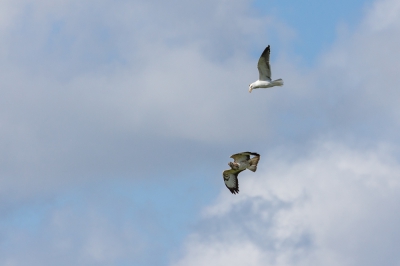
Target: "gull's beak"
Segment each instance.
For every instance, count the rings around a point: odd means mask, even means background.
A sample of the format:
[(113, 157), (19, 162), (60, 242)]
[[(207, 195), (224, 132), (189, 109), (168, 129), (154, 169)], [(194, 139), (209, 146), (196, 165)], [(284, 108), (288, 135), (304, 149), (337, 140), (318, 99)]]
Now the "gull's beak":
[(249, 91), (250, 94), (252, 92), (252, 88), (250, 86)]

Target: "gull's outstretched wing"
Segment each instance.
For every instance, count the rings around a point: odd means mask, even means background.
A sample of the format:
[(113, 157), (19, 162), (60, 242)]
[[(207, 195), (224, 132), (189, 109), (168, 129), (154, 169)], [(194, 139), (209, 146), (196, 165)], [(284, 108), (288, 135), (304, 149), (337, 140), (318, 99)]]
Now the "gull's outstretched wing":
[(259, 75), (259, 80), (266, 81), (270, 81), (271, 79), (271, 70), (269, 61), (270, 57), (270, 45), (268, 45), (263, 52), (259, 59), (257, 69), (258, 67)]
[(229, 170), (225, 170), (223, 173), (223, 178), (226, 186), (230, 191), (233, 194), (239, 193), (238, 176), (238, 174), (245, 170), (235, 170), (231, 169)]
[(234, 162), (238, 163), (250, 160), (250, 155), (257, 156), (259, 157), (260, 155), (258, 153), (248, 152), (241, 152), (243, 153), (238, 153), (231, 156), (232, 157), (229, 157), (234, 159)]

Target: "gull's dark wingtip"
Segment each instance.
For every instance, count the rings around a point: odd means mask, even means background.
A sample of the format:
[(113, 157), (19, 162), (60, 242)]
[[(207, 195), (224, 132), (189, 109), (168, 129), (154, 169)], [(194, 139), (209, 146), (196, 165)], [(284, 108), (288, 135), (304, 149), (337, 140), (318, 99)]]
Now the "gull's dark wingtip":
[(261, 56), (265, 56), (265, 55), (270, 53), (270, 45), (268, 45), (264, 50)]

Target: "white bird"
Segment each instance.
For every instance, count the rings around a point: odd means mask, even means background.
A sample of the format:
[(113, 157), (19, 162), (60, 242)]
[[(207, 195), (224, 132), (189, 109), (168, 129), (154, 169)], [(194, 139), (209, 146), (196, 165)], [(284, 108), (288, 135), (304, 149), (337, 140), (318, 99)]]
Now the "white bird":
[(269, 61), (270, 57), (270, 45), (268, 45), (263, 52), (259, 59), (257, 69), (258, 67), (259, 75), (259, 79), (251, 84), (249, 86), (249, 92), (250, 94), (253, 89), (262, 88), (269, 88), (275, 86), (281, 86), (283, 85), (283, 81), (282, 79), (278, 79), (273, 81), (271, 81), (271, 69)]
[[(226, 186), (231, 192), (233, 194), (239, 193), (238, 176), (239, 173), (247, 169), (248, 169), (254, 172), (257, 170), (257, 165), (261, 156), (257, 153), (247, 152), (243, 152), (241, 153), (235, 154), (230, 157), (234, 159), (234, 162), (229, 162), (228, 165), (232, 168), (223, 172), (223, 178)], [(250, 159), (250, 155), (255, 156)]]

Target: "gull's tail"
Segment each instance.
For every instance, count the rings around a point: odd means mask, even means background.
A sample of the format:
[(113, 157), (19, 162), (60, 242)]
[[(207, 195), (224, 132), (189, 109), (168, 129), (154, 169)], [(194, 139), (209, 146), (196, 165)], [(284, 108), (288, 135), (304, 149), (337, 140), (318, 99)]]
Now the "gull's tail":
[(271, 85), (276, 86), (283, 86), (284, 84), (283, 80), (282, 79), (278, 79), (273, 81), (272, 80)]

